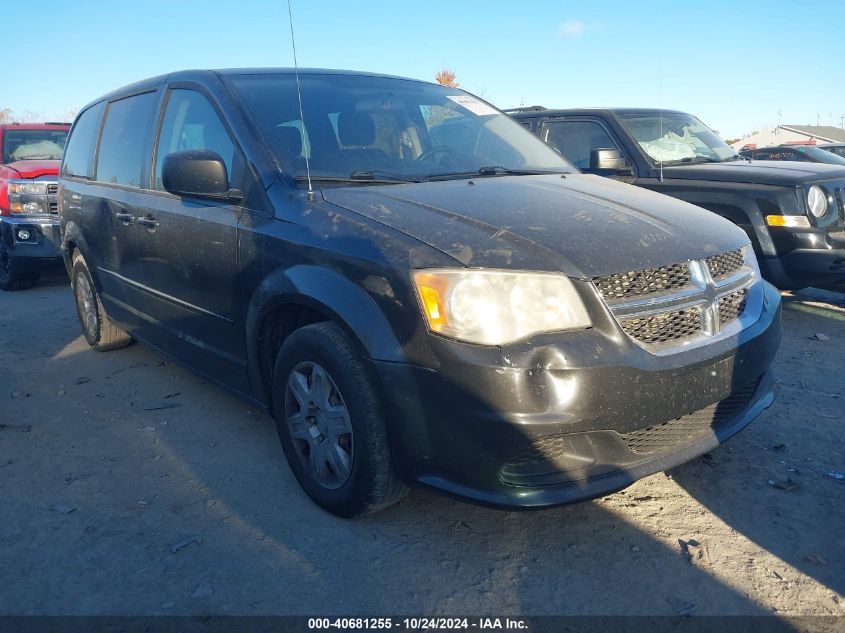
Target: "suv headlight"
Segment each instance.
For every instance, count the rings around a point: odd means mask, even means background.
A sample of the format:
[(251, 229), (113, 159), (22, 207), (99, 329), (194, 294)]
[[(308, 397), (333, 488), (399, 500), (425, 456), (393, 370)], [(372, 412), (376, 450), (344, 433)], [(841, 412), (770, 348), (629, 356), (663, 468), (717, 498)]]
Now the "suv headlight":
[(591, 322), (581, 299), (568, 278), (560, 273), (516, 272), (498, 270), (422, 269), (413, 272), (413, 277), (425, 318), (431, 331), (466, 342), (488, 345), (502, 345), (542, 332), (588, 328)]
[(828, 207), (828, 197), (824, 190), (817, 185), (814, 185), (809, 188), (807, 195), (807, 204), (810, 211), (815, 218), (821, 218), (827, 213)]

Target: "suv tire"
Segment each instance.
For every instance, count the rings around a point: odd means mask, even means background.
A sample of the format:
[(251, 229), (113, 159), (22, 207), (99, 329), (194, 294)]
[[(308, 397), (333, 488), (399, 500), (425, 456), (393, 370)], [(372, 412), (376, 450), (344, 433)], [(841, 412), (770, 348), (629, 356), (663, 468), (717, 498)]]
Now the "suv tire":
[(382, 403), (369, 370), (347, 335), (335, 323), (323, 322), (299, 328), (287, 338), (278, 353), (273, 374), (273, 409), (282, 446), (292, 471), (304, 491), (320, 506), (333, 514), (347, 518), (363, 516), (387, 507), (401, 500), (408, 490), (398, 479), (393, 471)]
[(133, 341), (132, 337), (114, 324), (105, 311), (85, 261), (80, 253), (76, 252), (73, 257), (71, 280), (77, 314), (85, 339), (91, 347), (98, 351), (109, 351), (127, 346)]

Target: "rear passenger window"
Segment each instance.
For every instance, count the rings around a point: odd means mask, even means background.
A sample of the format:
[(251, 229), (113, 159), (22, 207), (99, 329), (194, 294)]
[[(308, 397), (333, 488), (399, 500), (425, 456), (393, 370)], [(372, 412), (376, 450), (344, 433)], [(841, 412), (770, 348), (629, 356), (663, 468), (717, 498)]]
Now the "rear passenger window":
[(161, 128), (157, 151), (154, 189), (164, 190), (161, 177), (164, 159), (169, 154), (185, 150), (206, 149), (213, 151), (221, 156), (226, 166), (230, 182), (235, 181), (234, 168), (235, 147), (216, 111), (206, 98), (195, 90), (173, 89), (170, 94)]
[(100, 118), (106, 102), (101, 102), (91, 107), (80, 114), (73, 128), (65, 149), (61, 172), (64, 176), (75, 176), (90, 179), (93, 175), (93, 156), (99, 129)]
[(111, 103), (108, 108), (99, 147), (96, 176), (98, 181), (136, 187), (141, 187), (141, 179), (153, 113), (156, 103), (157, 93), (151, 92), (122, 99)]

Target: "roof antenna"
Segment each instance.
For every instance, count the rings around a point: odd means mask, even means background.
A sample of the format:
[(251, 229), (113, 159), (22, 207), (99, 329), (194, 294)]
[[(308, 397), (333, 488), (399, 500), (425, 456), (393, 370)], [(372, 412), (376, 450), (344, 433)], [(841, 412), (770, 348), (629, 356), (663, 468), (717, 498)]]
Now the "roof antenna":
[[(297, 59), (293, 23), (291, 5), (291, 0), (287, 0), (288, 8), (292, 47), (293, 51), (294, 63), (297, 91), (298, 102), (300, 115), (301, 127), (300, 131), (303, 137), (303, 146), (304, 146), (305, 128), (300, 82)], [(308, 190), (307, 195), (308, 200), (312, 202), (315, 200), (315, 194), (312, 185), (310, 170), (309, 154), (310, 154), (309, 148), (304, 147), (304, 152)]]
[[(660, 130), (660, 135), (661, 143), (664, 135), (663, 126), (662, 90), (662, 73), (659, 77), (659, 108)], [(664, 179), (663, 172), (663, 148), (658, 144), (659, 158), (659, 182), (663, 183)]]

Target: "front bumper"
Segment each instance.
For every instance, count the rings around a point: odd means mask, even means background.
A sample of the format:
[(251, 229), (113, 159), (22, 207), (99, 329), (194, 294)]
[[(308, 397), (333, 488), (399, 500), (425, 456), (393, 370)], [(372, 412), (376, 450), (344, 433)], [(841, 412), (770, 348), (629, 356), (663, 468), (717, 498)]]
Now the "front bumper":
[[(772, 282), (782, 288), (797, 288), (809, 286), (820, 286), (845, 288), (845, 231), (826, 232), (815, 230), (804, 230), (780, 228), (781, 237), (774, 240), (779, 256), (767, 256), (762, 264)], [(772, 229), (773, 238), (778, 237)]]
[[(3, 216), (0, 220), (0, 240), (7, 256), (12, 262), (16, 273), (33, 273), (62, 266), (60, 225), (58, 218), (33, 216), (25, 217)], [(20, 240), (18, 232), (21, 230), (29, 230), (31, 237), (27, 240)]]
[(588, 331), (538, 336), (529, 342), (499, 351), (432, 339), (441, 366), (436, 370), (394, 363), (375, 362), (391, 407), (391, 438), (396, 466), (405, 478), (478, 503), (506, 508), (535, 508), (586, 500), (618, 490), (642, 477), (675, 466), (717, 446), (744, 427), (773, 402), (773, 380), (770, 370), (780, 339), (780, 294), (766, 283), (763, 312), (757, 322), (734, 337), (670, 356), (658, 357), (638, 348), (612, 328), (598, 322)]

